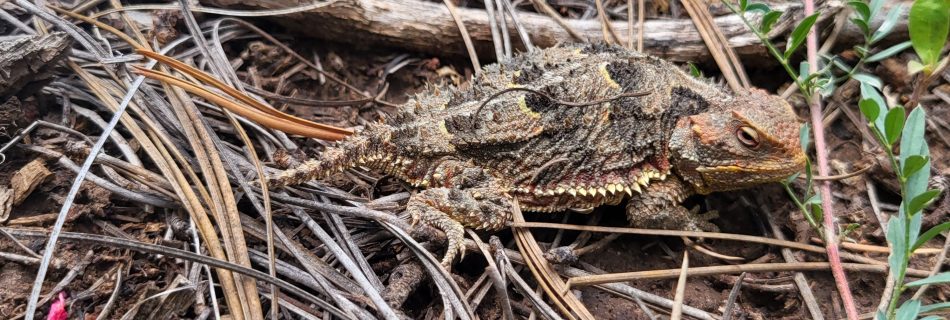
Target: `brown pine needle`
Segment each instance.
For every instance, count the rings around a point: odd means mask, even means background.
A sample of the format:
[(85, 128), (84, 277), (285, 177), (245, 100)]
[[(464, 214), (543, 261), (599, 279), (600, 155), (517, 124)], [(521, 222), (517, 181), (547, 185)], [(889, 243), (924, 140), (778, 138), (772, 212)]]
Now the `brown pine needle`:
[[(210, 75), (175, 59), (160, 54), (156, 52), (145, 50), (137, 50), (138, 53), (163, 63), (176, 70), (194, 77), (218, 89), (246, 105), (231, 103), (220, 105), (228, 110), (245, 116), (252, 109), (270, 119), (271, 122), (278, 120), (283, 123), (277, 127), (265, 126), (289, 133), (302, 135), (313, 138), (328, 140), (339, 140), (353, 133), (352, 130), (345, 129), (309, 121), (280, 111), (258, 101), (221, 82)], [(141, 72), (146, 69), (135, 68)], [(293, 128), (295, 127), (307, 127), (305, 128)], [(258, 121), (263, 125), (265, 122)], [(198, 94), (196, 91), (191, 93)], [(175, 77), (165, 74), (169, 77)]]
[(192, 83), (175, 77), (167, 73), (150, 70), (135, 66), (135, 71), (148, 78), (168, 83), (174, 86), (179, 87), (191, 93), (202, 97), (228, 110), (261, 124), (261, 125), (288, 133), (314, 138), (328, 140), (341, 140), (348, 135), (326, 130), (320, 127), (325, 125), (313, 126), (302, 125), (293, 123), (288, 123), (287, 119), (274, 116), (263, 112), (258, 109), (248, 107), (248, 106), (236, 103), (220, 95), (207, 90)]

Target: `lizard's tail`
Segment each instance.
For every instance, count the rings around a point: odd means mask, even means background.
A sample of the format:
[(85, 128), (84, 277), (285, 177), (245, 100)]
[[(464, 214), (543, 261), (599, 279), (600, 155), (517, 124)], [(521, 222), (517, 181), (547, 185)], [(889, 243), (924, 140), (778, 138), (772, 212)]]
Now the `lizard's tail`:
[(387, 146), (391, 132), (388, 127), (381, 125), (371, 125), (362, 131), (341, 141), (336, 145), (328, 148), (316, 159), (309, 160), (296, 167), (284, 171), (268, 179), (268, 185), (273, 188), (278, 188), (290, 185), (300, 184), (323, 178), (366, 163), (380, 161), (389, 154)]

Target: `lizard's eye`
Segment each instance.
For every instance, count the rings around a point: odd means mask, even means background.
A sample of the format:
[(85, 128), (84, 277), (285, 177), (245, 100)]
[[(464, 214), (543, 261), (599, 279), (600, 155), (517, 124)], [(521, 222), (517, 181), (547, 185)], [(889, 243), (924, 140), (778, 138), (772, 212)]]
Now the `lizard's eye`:
[(737, 129), (736, 134), (738, 140), (745, 146), (751, 149), (756, 149), (759, 145), (759, 137), (757, 132), (754, 128), (742, 126)]

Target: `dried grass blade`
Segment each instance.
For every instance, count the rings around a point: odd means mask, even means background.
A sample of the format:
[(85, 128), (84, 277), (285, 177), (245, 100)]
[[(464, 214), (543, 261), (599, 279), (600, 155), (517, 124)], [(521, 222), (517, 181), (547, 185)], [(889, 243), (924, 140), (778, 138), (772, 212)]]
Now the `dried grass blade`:
[(465, 44), (474, 69), (476, 74), (480, 73), (482, 68), (479, 62), (478, 57), (470, 36), (462, 20), (454, 3), (450, 0), (444, 0), (443, 2), (453, 18), (457, 26)]
[[(67, 215), (78, 194), (80, 188), (97, 156), (102, 150), (111, 133), (115, 128), (124, 114), (136, 90), (130, 90), (119, 105), (108, 124), (91, 149), (75, 179), (74, 179), (69, 191), (65, 199), (46, 244), (42, 260), (36, 276), (28, 302), (26, 312), (26, 319), (33, 319), (35, 314), (39, 298), (52, 257), (55, 250), (58, 238), (64, 226)], [(145, 79), (140, 79), (133, 86), (138, 86)]]
[(734, 92), (741, 92), (750, 86), (749, 81), (742, 66), (731, 47), (716, 24), (714, 23), (713, 19), (704, 3), (696, 0), (681, 0), (689, 15), (710, 52), (722, 72), (723, 76)]
[(531, 0), (532, 4), (547, 15), (559, 25), (576, 41), (582, 42), (586, 42), (586, 38), (584, 37), (568, 23), (565, 19), (561, 17), (557, 11), (553, 8), (544, 0)]
[[(578, 319), (595, 319), (586, 308), (574, 295), (569, 292), (569, 285), (562, 280), (557, 273), (543, 257), (543, 254), (540, 248), (529, 229), (520, 227), (512, 227), (518, 247), (527, 265), (547, 295), (566, 318), (571, 320)], [(517, 206), (512, 215), (514, 223), (526, 223), (520, 210)]]

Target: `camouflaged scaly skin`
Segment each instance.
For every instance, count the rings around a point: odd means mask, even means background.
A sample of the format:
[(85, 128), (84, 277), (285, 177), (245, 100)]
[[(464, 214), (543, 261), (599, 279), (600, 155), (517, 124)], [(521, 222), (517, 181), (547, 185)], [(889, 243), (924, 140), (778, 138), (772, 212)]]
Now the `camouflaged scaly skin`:
[[(495, 230), (506, 225), (515, 198), (524, 210), (550, 212), (573, 208), (589, 208), (628, 200), (627, 211), (632, 225), (673, 229), (702, 229), (710, 226), (678, 204), (692, 194), (731, 190), (782, 179), (803, 168), (804, 155), (798, 142), (799, 121), (789, 105), (780, 98), (758, 90), (734, 97), (720, 88), (691, 77), (669, 62), (616, 47), (595, 46), (566, 46), (537, 51), (500, 64), (491, 65), (464, 90), (442, 87), (432, 88), (401, 106), (385, 123), (370, 125), (354, 136), (323, 152), (321, 157), (278, 175), (269, 181), (275, 187), (301, 183), (357, 166), (383, 171), (425, 189), (410, 199), (407, 209), (414, 217), (446, 231), (450, 243), (445, 262), (452, 260), (463, 236), (463, 226)], [(568, 106), (530, 92), (518, 91), (507, 92), (482, 105), (489, 97), (512, 86), (537, 90), (558, 101), (588, 102), (634, 92), (650, 92), (646, 96), (622, 98), (589, 106)]]

